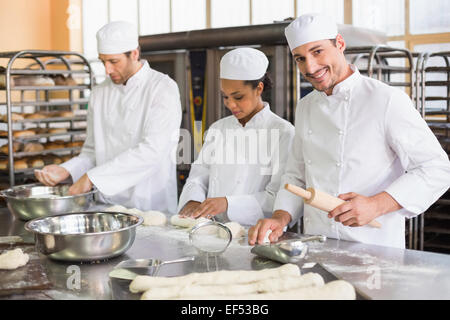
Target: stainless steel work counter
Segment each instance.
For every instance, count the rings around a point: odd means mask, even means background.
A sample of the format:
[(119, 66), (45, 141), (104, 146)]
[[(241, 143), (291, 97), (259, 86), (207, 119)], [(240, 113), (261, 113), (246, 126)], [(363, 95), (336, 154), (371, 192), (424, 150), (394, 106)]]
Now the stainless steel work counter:
[[(53, 261), (41, 255), (41, 260), (53, 285), (52, 289), (38, 292), (30, 291), (20, 296), (11, 296), (6, 298), (73, 299), (134, 299), (140, 297), (128, 293), (127, 286), (130, 281), (120, 280), (110, 280), (108, 274), (114, 265), (125, 259), (136, 258), (157, 258), (165, 260), (174, 259), (190, 255), (196, 255), (196, 261), (163, 266), (159, 275), (179, 275), (196, 272), (223, 270), (255, 270), (278, 265), (278, 263), (258, 257), (250, 252), (251, 248), (245, 240), (233, 241), (230, 247), (220, 257), (209, 257), (198, 255), (195, 249), (189, 245), (187, 231), (168, 226), (162, 227), (148, 227), (140, 226), (137, 230), (136, 240), (131, 248), (123, 255), (110, 260), (91, 263), (64, 263)], [(329, 239), (324, 243), (308, 243), (309, 251), (304, 261), (299, 263), (302, 273), (308, 272), (311, 264), (316, 263), (338, 278), (351, 282), (363, 297), (374, 299), (450, 299), (450, 255), (369, 245), (333, 239)], [(20, 235), (27, 241), (33, 241), (32, 235), (23, 230), (24, 222), (14, 218), (5, 207), (0, 212), (0, 236)], [(74, 280), (76, 270), (80, 271), (81, 280), (79, 290)]]

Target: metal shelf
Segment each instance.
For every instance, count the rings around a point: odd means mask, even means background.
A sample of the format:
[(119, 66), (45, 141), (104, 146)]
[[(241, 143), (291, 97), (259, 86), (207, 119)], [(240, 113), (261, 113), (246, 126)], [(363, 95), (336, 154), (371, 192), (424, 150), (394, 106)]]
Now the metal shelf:
[[(63, 136), (74, 136), (79, 135), (86, 134), (86, 130), (79, 130), (77, 131), (70, 131), (58, 133), (52, 133), (38, 134), (31, 136), (18, 137), (13, 139), (14, 141), (19, 142), (29, 141), (38, 140), (42, 138), (56, 137)], [(7, 140), (7, 137), (3, 137), (6, 138)]]
[[(58, 122), (77, 121), (86, 121), (87, 117), (86, 115), (77, 115), (79, 116), (69, 117), (55, 117), (51, 118), (33, 119), (26, 119), (14, 121), (11, 123), (26, 123), (53, 122)], [(2, 121), (0, 121), (0, 123), (6, 123), (8, 122)]]
[(31, 101), (15, 102), (11, 102), (11, 107), (15, 107), (36, 106), (62, 106), (78, 104), (87, 104), (89, 101), (89, 99), (80, 99), (76, 100), (69, 100), (49, 101)]
[[(11, 91), (38, 91), (42, 90), (49, 91), (72, 90), (82, 90), (89, 89), (89, 85), (66, 86), (57, 85), (53, 86), (15, 86), (10, 88)], [(0, 90), (6, 90), (6, 88), (0, 88)]]
[[(5, 78), (5, 88), (1, 89), (6, 92), (5, 102), (0, 103), (0, 107), (5, 106), (9, 114), (16, 112), (14, 108), (20, 108), (22, 115), (25, 107), (35, 107), (35, 112), (44, 111), (75, 111), (74, 105), (87, 105), (89, 101), (87, 97), (94, 83), (94, 77), (92, 69), (87, 59), (77, 52), (33, 50), (23, 50), (25, 51), (6, 52), (0, 53), (0, 58), (9, 59), (2, 74)], [(1, 138), (8, 140), (8, 146), (11, 147), (12, 143), (37, 140), (43, 138), (67, 136), (72, 140), (75, 135), (86, 134), (85, 130), (78, 130), (75, 121), (87, 121), (87, 114), (64, 117), (48, 117), (41, 119), (26, 119), (15, 121), (0, 121), (7, 125), (14, 125), (14, 128), (7, 128), (9, 136)], [(73, 147), (71, 148), (48, 149), (40, 152), (16, 152), (2, 157), (8, 159), (9, 165), (7, 173), (3, 169), (3, 178), (9, 178), (9, 186), (15, 186), (17, 177), (21, 178), (20, 174), (26, 174), (35, 169), (14, 170), (14, 161), (19, 157), (45, 156), (51, 154), (74, 153), (81, 151), (81, 147)], [(13, 86), (11, 79), (19, 75), (23, 78), (30, 77), (60, 75), (78, 79), (83, 78), (83, 82), (62, 82), (58, 85), (35, 86), (31, 85)], [(55, 133), (44, 133), (26, 137), (15, 137), (10, 133), (16, 130), (22, 130), (27, 128), (26, 124), (41, 124), (60, 123), (68, 122), (67, 132)], [(68, 94), (68, 98), (62, 99), (51, 99), (51, 93), (55, 91), (64, 91)], [(26, 91), (36, 91), (34, 100), (24, 101)], [(20, 101), (12, 101), (12, 90), (20, 94)], [(79, 94), (73, 96), (74, 90), (78, 90)], [(36, 93), (43, 93), (42, 97)]]
[[(35, 152), (16, 152), (14, 153), (14, 157), (20, 158), (25, 157), (30, 157), (34, 156), (51, 154), (57, 152), (63, 152), (76, 151), (80, 151), (81, 149), (81, 147), (70, 147), (72, 148), (68, 148), (48, 149), (44, 149), (43, 151)], [(1, 156), (5, 157), (9, 156), (4, 154)]]

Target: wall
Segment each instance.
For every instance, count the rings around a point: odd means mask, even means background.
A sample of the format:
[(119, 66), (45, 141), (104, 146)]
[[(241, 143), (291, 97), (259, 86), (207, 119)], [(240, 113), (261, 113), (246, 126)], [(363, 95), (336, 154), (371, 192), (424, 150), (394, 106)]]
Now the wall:
[(81, 32), (81, 0), (0, 0), (0, 52), (28, 49), (55, 50), (65, 50), (82, 51)]

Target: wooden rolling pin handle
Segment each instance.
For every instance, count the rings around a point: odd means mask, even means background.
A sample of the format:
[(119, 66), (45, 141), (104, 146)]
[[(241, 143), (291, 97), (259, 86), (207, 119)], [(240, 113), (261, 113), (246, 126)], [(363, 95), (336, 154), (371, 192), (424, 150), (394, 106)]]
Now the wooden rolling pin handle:
[(285, 189), (296, 195), (301, 197), (305, 199), (306, 201), (311, 199), (312, 195), (311, 192), (308, 191), (300, 187), (290, 184), (285, 184)]
[[(329, 212), (331, 211), (341, 204), (345, 202), (343, 199), (337, 198), (316, 190), (313, 188), (309, 188), (306, 190), (300, 187), (290, 184), (285, 184), (285, 189), (305, 199), (305, 203), (324, 211)], [(381, 225), (378, 221), (374, 220), (370, 222), (369, 221), (368, 225), (376, 228), (381, 228)]]

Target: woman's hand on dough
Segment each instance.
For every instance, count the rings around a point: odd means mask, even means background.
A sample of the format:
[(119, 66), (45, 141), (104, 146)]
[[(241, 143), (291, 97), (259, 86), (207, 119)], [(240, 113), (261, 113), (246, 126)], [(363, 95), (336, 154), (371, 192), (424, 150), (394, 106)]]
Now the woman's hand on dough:
[(38, 181), (47, 186), (54, 186), (62, 181), (66, 179), (70, 176), (70, 173), (64, 168), (58, 165), (47, 165), (49, 166), (45, 166), (42, 170), (35, 170), (34, 172), (35, 176), (38, 180)]
[(209, 198), (202, 202), (198, 207), (193, 213), (192, 217), (195, 218), (205, 217), (206, 218), (209, 216), (214, 216), (221, 213), (226, 211), (228, 208), (228, 202), (226, 198), (227, 197), (219, 197), (217, 198)]
[(192, 217), (193, 214), (197, 209), (200, 206), (201, 202), (190, 200), (192, 201), (188, 201), (180, 212), (179, 211), (179, 216), (184, 217)]
[(346, 201), (346, 202), (337, 207), (333, 210), (329, 212), (328, 217), (332, 218), (346, 226), (357, 227), (366, 225), (378, 217), (389, 212), (401, 209), (401, 207), (388, 193), (382, 192), (372, 197), (368, 197), (352, 192), (339, 195), (339, 198)]
[(276, 210), (271, 218), (261, 219), (258, 221), (256, 225), (250, 228), (248, 234), (248, 243), (251, 245), (260, 244), (264, 244), (264, 239), (266, 235), (268, 230), (273, 230), (269, 237), (270, 242), (275, 242), (281, 236), (286, 225), (290, 223), (291, 217), (289, 213), (281, 210)]
[(77, 182), (70, 187), (68, 191), (70, 195), (75, 195), (84, 193), (88, 192), (92, 189), (93, 185), (89, 178), (87, 174), (84, 174)]

